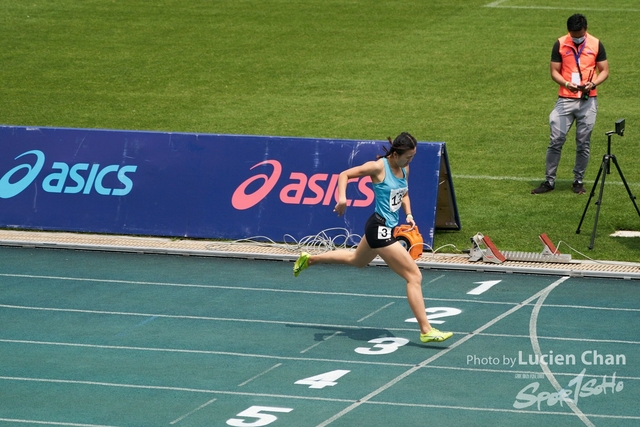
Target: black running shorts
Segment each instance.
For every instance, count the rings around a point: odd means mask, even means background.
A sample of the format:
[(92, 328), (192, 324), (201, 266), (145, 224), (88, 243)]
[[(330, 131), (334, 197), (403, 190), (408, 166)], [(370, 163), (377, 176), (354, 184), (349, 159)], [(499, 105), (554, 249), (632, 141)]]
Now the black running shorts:
[(374, 249), (389, 246), (397, 241), (393, 236), (393, 228), (385, 226), (386, 221), (383, 217), (376, 213), (374, 213), (367, 221), (365, 228), (365, 236), (370, 247)]

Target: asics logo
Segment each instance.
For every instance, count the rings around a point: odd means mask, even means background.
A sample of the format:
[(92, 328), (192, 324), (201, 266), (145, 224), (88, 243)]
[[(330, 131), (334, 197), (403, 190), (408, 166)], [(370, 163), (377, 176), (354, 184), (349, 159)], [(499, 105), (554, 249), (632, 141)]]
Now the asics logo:
[[(102, 168), (100, 164), (78, 163), (70, 166), (63, 162), (54, 162), (52, 166), (53, 172), (42, 179), (42, 189), (47, 193), (84, 194), (89, 194), (94, 191), (101, 195), (123, 196), (129, 193), (133, 187), (133, 183), (128, 174), (136, 172), (137, 166), (133, 165), (109, 165)], [(11, 198), (19, 194), (35, 181), (45, 164), (45, 154), (38, 150), (31, 150), (17, 156), (14, 160), (18, 160), (24, 156), (36, 156), (34, 164), (26, 163), (15, 166), (0, 178), (0, 198), (6, 199)], [(116, 178), (110, 176), (106, 177), (110, 174), (114, 174)]]
[[(267, 196), (277, 183), (282, 171), (282, 167), (280, 163), (276, 161), (271, 161), (267, 160), (259, 163), (250, 168), (250, 171), (259, 166), (267, 164), (273, 166), (273, 170), (271, 176), (267, 176), (266, 174), (258, 174), (244, 181), (235, 191), (232, 197), (232, 206), (238, 210), (245, 210), (254, 206)], [(245, 193), (247, 189), (254, 181), (263, 180), (262, 186), (250, 194)]]
[[(332, 174), (320, 173), (309, 176), (302, 172), (291, 172), (288, 179), (288, 183), (280, 190), (279, 197), (280, 201), (285, 204), (308, 205), (329, 205), (337, 201), (336, 192), (339, 174)], [(233, 207), (238, 210), (246, 210), (256, 205), (269, 195), (281, 178), (283, 167), (277, 160), (265, 160), (251, 167), (250, 170), (267, 164), (273, 169), (269, 175), (263, 173), (257, 174), (247, 179), (239, 185), (233, 193), (231, 202)], [(355, 183), (362, 198), (347, 201), (347, 206), (362, 207), (370, 206), (374, 199), (374, 193), (370, 185), (371, 181), (370, 177), (350, 179), (349, 183)], [(249, 189), (253, 187), (255, 182), (261, 182), (260, 187), (248, 193)]]
[[(36, 150), (32, 150), (19, 155), (14, 159), (16, 160), (26, 155), (32, 154), (37, 157), (36, 161), (34, 165), (26, 164), (19, 165), (13, 168), (0, 178), (0, 198), (7, 199), (19, 194), (33, 182), (43, 167), (45, 160), (44, 152)], [(11, 183), (11, 178), (19, 171), (25, 169), (28, 171), (22, 178), (15, 182)]]

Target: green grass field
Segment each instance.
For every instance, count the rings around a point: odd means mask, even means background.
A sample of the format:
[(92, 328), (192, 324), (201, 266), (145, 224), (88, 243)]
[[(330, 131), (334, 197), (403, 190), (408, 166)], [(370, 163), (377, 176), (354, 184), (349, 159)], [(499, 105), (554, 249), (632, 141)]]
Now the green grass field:
[[(570, 189), (575, 148), (572, 131), (564, 151), (555, 192), (534, 197), (529, 191), (543, 180), (549, 116), (558, 90), (549, 77), (550, 51), (556, 38), (566, 33), (566, 18), (577, 11), (587, 15), (590, 31), (605, 44), (611, 70), (610, 79), (599, 88), (599, 114), (592, 142), (592, 159), (585, 184), (589, 191), (606, 150), (606, 132), (612, 130), (617, 119), (626, 118), (625, 137), (614, 136), (611, 146), (634, 193), (640, 193), (640, 104), (634, 89), (639, 81), (640, 5), (634, 0), (564, 2), (547, 0), (527, 0), (485, 1), (243, 0), (226, 1), (126, 0), (4, 0), (0, 4), (0, 124), (362, 139), (383, 139), (407, 129), (421, 141), (446, 141), (463, 231), (436, 233), (435, 247), (452, 244), (463, 250), (477, 231), (490, 236), (500, 249), (514, 251), (541, 251), (537, 235), (543, 232), (594, 259), (630, 261), (640, 260), (640, 238), (610, 238), (615, 229), (640, 230), (640, 220), (616, 172), (608, 176), (594, 251), (587, 250), (597, 207), (592, 203), (579, 236), (575, 233), (589, 194), (577, 197)], [(560, 250), (580, 259), (584, 257), (561, 244)]]

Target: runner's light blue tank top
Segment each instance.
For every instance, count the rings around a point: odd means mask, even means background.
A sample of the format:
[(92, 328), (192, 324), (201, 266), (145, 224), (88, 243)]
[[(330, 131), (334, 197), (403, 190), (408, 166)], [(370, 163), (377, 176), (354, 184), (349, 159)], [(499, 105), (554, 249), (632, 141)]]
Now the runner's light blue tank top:
[(387, 158), (383, 158), (383, 162), (385, 167), (385, 177), (382, 182), (373, 184), (376, 204), (375, 211), (377, 213), (385, 219), (387, 227), (395, 227), (399, 221), (399, 216), (398, 211), (402, 205), (402, 200), (404, 196), (408, 191), (408, 187), (405, 168), (402, 168), (403, 178), (397, 178), (392, 171)]

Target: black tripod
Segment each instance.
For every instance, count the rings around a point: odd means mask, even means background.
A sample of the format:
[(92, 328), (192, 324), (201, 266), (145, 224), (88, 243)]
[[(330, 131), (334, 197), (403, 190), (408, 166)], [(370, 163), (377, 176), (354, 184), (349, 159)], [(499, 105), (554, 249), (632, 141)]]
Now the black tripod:
[(602, 163), (599, 170), (581, 219), (577, 229), (576, 234), (580, 233), (580, 229), (583, 222), (590, 203), (595, 194), (595, 190), (599, 180), (602, 176), (602, 181), (600, 185), (599, 197), (595, 203), (597, 206), (595, 218), (589, 249), (593, 249), (596, 234), (598, 219), (604, 191), (605, 181), (606, 174), (610, 174), (610, 165), (611, 161), (614, 163), (630, 198), (639, 216), (640, 216), (640, 210), (637, 205), (635, 200), (636, 198), (632, 193), (624, 177), (615, 155), (611, 154), (611, 136), (616, 133), (622, 136), (624, 132), (624, 119), (616, 123), (616, 131), (605, 132), (608, 137), (608, 146), (607, 153), (603, 157)]

